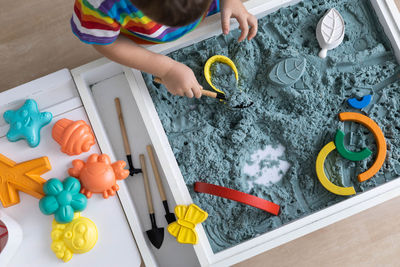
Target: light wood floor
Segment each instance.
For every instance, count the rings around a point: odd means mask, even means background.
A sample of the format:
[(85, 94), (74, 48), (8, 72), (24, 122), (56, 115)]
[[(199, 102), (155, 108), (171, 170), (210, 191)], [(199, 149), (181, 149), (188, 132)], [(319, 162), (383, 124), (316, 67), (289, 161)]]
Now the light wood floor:
[(82, 44), (73, 34), (70, 29), (69, 19), (72, 13), (74, 0), (36, 0), (32, 1), (20, 0), (0, 0), (0, 92), (27, 82), (63, 68), (67, 68), (71, 69), (96, 59), (101, 56), (90, 46)]
[[(73, 0), (37, 0), (33, 1), (21, 0), (0, 0), (0, 65), (0, 92), (63, 68), (73, 68), (89, 62), (101, 56), (90, 47), (83, 44), (74, 37), (70, 30), (69, 21), (72, 10)], [(275, 266), (386, 266), (400, 266), (400, 197), (318, 231), (269, 251), (237, 265), (242, 267)]]

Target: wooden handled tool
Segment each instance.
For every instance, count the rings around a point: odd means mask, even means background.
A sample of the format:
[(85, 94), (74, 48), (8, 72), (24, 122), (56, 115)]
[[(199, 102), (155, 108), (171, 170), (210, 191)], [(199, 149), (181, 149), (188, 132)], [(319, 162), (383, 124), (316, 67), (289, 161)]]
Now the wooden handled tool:
[(148, 237), (151, 243), (158, 249), (160, 248), (163, 242), (164, 236), (164, 229), (162, 228), (158, 228), (156, 222), (154, 211), (154, 209), (150, 187), (147, 173), (147, 169), (145, 161), (145, 158), (143, 154), (139, 155), (141, 165), (143, 178), (147, 204), (149, 212), (149, 214), (152, 226), (152, 229), (146, 231)]
[(166, 213), (165, 217), (168, 223), (169, 224), (175, 221), (176, 221), (176, 219), (175, 214), (170, 212), (169, 207), (166, 196), (164, 187), (161, 180), (157, 165), (155, 159), (152, 147), (153, 146), (149, 145), (146, 148), (149, 156), (153, 171), (157, 185), (159, 193), (163, 203), (164, 208)]
[[(201, 89), (202, 95), (213, 98), (224, 100), (226, 100), (225, 95), (221, 93), (217, 92), (208, 91), (208, 90)], [(163, 83), (161, 79), (162, 78), (156, 77), (154, 78), (154, 82), (161, 84), (163, 84)]]
[(142, 154), (139, 156), (142, 169), (142, 173), (144, 182), (144, 186), (146, 195), (146, 199), (149, 211), (149, 213), (154, 213), (154, 209), (152, 199), (148, 177), (147, 166), (146, 168), (145, 158), (143, 154)]
[(118, 97), (114, 99), (120, 125), (122, 137), (123, 139), (124, 148), (129, 166), (130, 175), (133, 176), (134, 174), (141, 173), (141, 169), (138, 169), (134, 168), (132, 160), (131, 151), (126, 129), (121, 107), (120, 100)]

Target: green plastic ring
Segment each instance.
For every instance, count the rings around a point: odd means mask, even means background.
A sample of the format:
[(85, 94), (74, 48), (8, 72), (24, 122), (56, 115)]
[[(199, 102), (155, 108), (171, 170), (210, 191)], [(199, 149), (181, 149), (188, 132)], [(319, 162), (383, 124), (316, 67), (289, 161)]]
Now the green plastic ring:
[(358, 152), (355, 152), (347, 150), (344, 145), (344, 138), (345, 134), (341, 130), (337, 130), (335, 137), (335, 142), (336, 148), (340, 155), (345, 158), (351, 161), (360, 161), (365, 159), (369, 157), (372, 153), (368, 148), (364, 148), (364, 149)]

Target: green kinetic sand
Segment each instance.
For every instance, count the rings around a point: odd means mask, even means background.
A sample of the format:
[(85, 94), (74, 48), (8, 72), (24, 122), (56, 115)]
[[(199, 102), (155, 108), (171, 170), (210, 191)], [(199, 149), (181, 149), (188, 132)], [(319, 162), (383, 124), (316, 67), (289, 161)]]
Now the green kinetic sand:
[[(355, 162), (344, 159), (336, 152), (330, 154), (325, 165), (327, 174), (332, 182), (340, 186), (353, 186), (359, 194), (400, 176), (400, 135), (400, 95), (398, 78), (400, 70), (390, 45), (368, 0), (312, 0), (282, 9), (259, 20), (259, 32), (252, 41), (236, 42), (240, 31), (236, 30), (226, 36), (220, 35), (181, 49), (170, 54), (172, 58), (191, 67), (204, 88), (211, 90), (203, 76), (203, 67), (208, 58), (217, 54), (225, 55), (232, 59), (239, 71), (239, 82), (237, 86), (232, 70), (221, 64), (215, 64), (213, 83), (228, 93), (229, 105), (206, 97), (195, 99), (173, 96), (162, 86), (152, 82), (152, 76), (144, 74), (147, 85), (181, 171), (194, 202), (210, 214), (203, 224), (214, 252), (228, 248), (349, 198), (332, 194), (321, 185), (316, 176), (315, 163), (318, 153), (324, 145), (333, 140), (338, 129), (345, 133), (345, 147), (352, 152), (368, 148), (373, 152), (366, 160)], [(356, 176), (370, 167), (376, 157), (376, 146), (373, 136), (366, 128), (355, 123), (339, 121), (338, 114), (345, 111), (362, 112), (376, 121), (383, 131), (388, 145), (388, 154), (383, 167), (372, 179), (359, 183)], [(213, 196), (194, 192), (193, 183), (199, 181), (220, 185), (252, 194), (281, 205), (281, 215), (274, 216), (255, 208)], [(318, 57), (320, 49), (315, 34), (317, 23), (328, 10), (334, 7), (340, 12), (346, 23), (345, 41), (337, 48), (328, 52), (328, 56), (325, 60)], [(271, 70), (280, 62), (289, 58), (306, 59), (305, 71), (298, 81), (288, 87), (277, 85), (268, 78)], [(372, 103), (361, 111), (350, 108), (346, 100), (353, 97), (358, 98), (373, 93)], [(254, 105), (246, 109), (231, 108), (242, 101), (253, 101)], [(268, 178), (268, 169), (275, 169), (275, 177)], [(301, 76), (301, 64), (296, 75)]]

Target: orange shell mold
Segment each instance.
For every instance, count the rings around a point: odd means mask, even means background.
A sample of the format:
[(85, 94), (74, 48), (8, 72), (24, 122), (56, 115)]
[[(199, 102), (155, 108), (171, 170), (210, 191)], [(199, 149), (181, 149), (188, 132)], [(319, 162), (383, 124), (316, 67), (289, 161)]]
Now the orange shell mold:
[(84, 152), (88, 152), (91, 146), (95, 144), (95, 138), (93, 133), (90, 127), (86, 122), (82, 120), (76, 121), (72, 121), (68, 119), (64, 118), (58, 121), (57, 121), (52, 130), (52, 136), (55, 141), (60, 144), (62, 152), (70, 156), (78, 155)]

